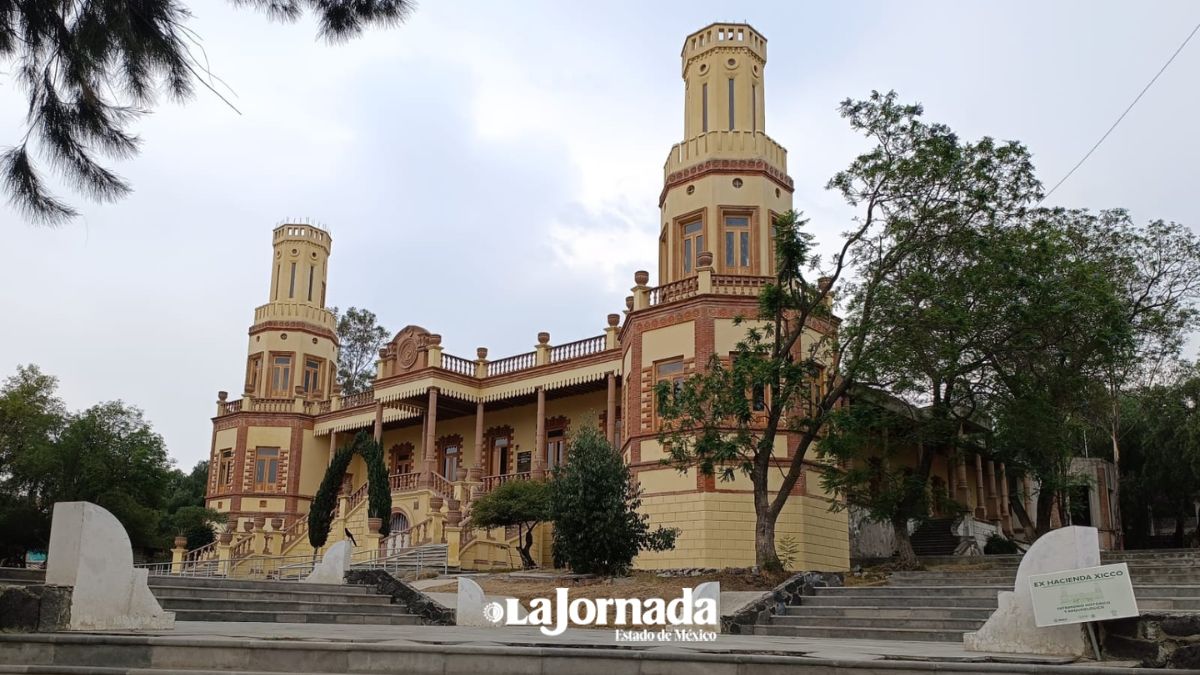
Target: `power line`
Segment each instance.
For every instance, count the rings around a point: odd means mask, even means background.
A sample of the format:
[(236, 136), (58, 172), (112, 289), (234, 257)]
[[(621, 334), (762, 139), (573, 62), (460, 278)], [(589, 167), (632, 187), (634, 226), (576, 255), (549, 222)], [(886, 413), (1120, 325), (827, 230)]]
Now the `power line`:
[(1200, 29), (1200, 23), (1198, 23), (1170, 57), (1103, 135), (1073, 168), (1045, 194), (1039, 204), (1044, 201), (1072, 176), (1100, 146), (1104, 142), (1181, 52)]

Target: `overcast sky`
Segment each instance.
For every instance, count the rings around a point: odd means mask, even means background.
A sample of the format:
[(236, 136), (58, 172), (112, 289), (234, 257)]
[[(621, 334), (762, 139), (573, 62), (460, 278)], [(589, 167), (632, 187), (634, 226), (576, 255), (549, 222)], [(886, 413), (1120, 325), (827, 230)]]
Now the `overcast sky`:
[[(32, 362), (60, 378), (62, 395), (73, 409), (119, 398), (143, 408), (184, 468), (207, 456), (216, 392), (241, 392), (248, 325), (269, 290), (271, 228), (285, 218), (308, 217), (332, 230), (329, 304), (371, 308), (392, 333), (411, 323), (442, 333), (447, 352), (469, 357), (482, 345), (496, 358), (529, 350), (544, 329), (556, 344), (601, 333), (607, 313), (622, 310), (634, 269), (654, 269), (662, 165), (671, 144), (681, 140), (683, 120), (679, 54), (685, 35), (713, 21), (748, 21), (768, 38), (767, 133), (788, 148), (796, 202), (827, 241), (854, 215), (823, 185), (863, 147), (835, 112), (837, 101), (891, 88), (967, 138), (987, 135), (1026, 142), (1047, 185), (1057, 182), (1099, 137), (1200, 19), (1195, 2), (720, 2), (472, 2), (425, 0), (407, 24), (336, 47), (318, 43), (312, 22), (284, 26), (218, 0), (191, 3), (213, 70), (233, 88), (240, 115), (206, 93), (185, 107), (167, 103), (136, 126), (146, 145), (140, 157), (115, 165), (137, 190), (118, 204), (95, 206), (70, 195), (85, 217), (57, 230), (29, 227), (8, 207), (0, 207), (4, 256), (0, 269), (0, 375)], [(1197, 180), (1200, 43), (1191, 44), (1098, 152), (1048, 202), (1088, 208), (1127, 207), (1139, 222), (1157, 217), (1200, 226)], [(0, 81), (0, 147), (20, 135), (24, 104), (6, 73)]]

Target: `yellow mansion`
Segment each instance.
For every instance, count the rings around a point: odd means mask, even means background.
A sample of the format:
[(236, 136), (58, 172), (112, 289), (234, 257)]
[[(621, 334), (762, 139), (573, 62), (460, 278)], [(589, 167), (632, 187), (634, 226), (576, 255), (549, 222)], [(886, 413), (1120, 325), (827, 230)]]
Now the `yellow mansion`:
[[(332, 453), (359, 430), (370, 430), (385, 448), (393, 501), (391, 534), (381, 539), (366, 514), (366, 468), (356, 456), (345, 479), (329, 541), (352, 532), (360, 548), (389, 551), (426, 543), (446, 545), (451, 565), (472, 569), (507, 566), (513, 558), (506, 531), (475, 532), (465, 525), (472, 501), (505, 481), (539, 479), (564, 459), (566, 437), (579, 424), (598, 424), (622, 452), (644, 492), (643, 507), (654, 525), (675, 526), (682, 531), (674, 551), (642, 554), (636, 562), (642, 568), (750, 566), (754, 564), (754, 518), (748, 478), (725, 482), (663, 466), (651, 393), (656, 382), (685, 377), (715, 354), (728, 355), (747, 330), (733, 319), (756, 314), (756, 293), (774, 272), (768, 229), (774, 215), (792, 209), (793, 183), (787, 172), (787, 151), (766, 134), (764, 93), (767, 40), (747, 24), (713, 24), (685, 38), (681, 70), (685, 85), (685, 139), (670, 148), (664, 165), (657, 284), (639, 270), (622, 313), (609, 314), (601, 334), (562, 343), (541, 332), (531, 352), (495, 359), (481, 346), (472, 359), (443, 352), (441, 335), (416, 325), (403, 328), (381, 351), (372, 389), (361, 394), (341, 395), (334, 379), (338, 350), (334, 318), (324, 305), (331, 249), (330, 234), (308, 224), (286, 224), (274, 229), (269, 302), (256, 308), (249, 332), (246, 377), (240, 400), (220, 394), (214, 421), (207, 506), (228, 514), (230, 525), (218, 540), (233, 555), (310, 556), (306, 514)], [(801, 544), (797, 569), (846, 569), (849, 559), (847, 516), (830, 512), (814, 466), (799, 483), (778, 523), (778, 534)], [(543, 527), (534, 553), (549, 563), (549, 539)], [(795, 445), (785, 436), (778, 439), (777, 454), (783, 462)]]

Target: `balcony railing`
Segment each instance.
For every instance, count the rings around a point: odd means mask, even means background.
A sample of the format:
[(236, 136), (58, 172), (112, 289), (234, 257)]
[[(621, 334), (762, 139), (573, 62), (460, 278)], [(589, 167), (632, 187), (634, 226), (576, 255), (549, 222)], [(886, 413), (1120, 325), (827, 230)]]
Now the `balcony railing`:
[(441, 367), (445, 370), (456, 373), (473, 377), (476, 372), (476, 366), (475, 362), (461, 357), (443, 353), (441, 363)]
[(432, 472), (432, 489), (437, 493), (447, 498), (452, 498), (454, 495), (454, 488), (452, 482), (437, 472)]
[(712, 278), (713, 294), (727, 295), (754, 296), (758, 295), (762, 288), (770, 282), (773, 278), (762, 276), (720, 275), (714, 274)]
[(282, 546), (285, 550), (290, 543), (306, 535), (308, 531), (308, 517), (300, 517), (282, 532)]
[(348, 395), (342, 397), (340, 408), (343, 409), (352, 408), (374, 402), (374, 394), (373, 390), (366, 391)]
[(233, 414), (241, 411), (242, 407), (242, 399), (237, 400), (222, 402), (222, 414)]
[(531, 478), (531, 472), (519, 472), (521, 473), (503, 474), (483, 477), (483, 491), (487, 493), (507, 482), (515, 480), (527, 480)]
[(352, 510), (366, 498), (368, 491), (368, 487), (369, 483), (365, 482), (354, 491), (347, 499), (347, 509), (348, 511)]
[(392, 492), (397, 492), (415, 490), (418, 485), (420, 475), (419, 471), (409, 473), (398, 473), (389, 475), (389, 487)]
[(526, 353), (493, 361), (487, 364), (487, 376), (492, 376), (510, 373), (534, 367), (536, 364), (536, 352)]
[(601, 335), (552, 347), (550, 353), (550, 363), (556, 363), (591, 355), (605, 351), (606, 345), (606, 335)]
[(650, 306), (674, 302), (695, 296), (698, 291), (698, 278), (693, 276), (663, 285), (650, 290)]

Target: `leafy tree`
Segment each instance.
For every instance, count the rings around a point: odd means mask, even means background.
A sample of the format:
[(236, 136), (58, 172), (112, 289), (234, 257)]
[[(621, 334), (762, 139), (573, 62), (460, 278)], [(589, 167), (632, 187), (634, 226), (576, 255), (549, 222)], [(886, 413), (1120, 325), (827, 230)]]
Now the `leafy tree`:
[(176, 535), (187, 537), (189, 550), (210, 544), (215, 539), (214, 526), (225, 522), (225, 515), (205, 507), (205, 497), (207, 485), (209, 463), (206, 459), (196, 464), (188, 474), (176, 468), (170, 472), (167, 499), (163, 509), (162, 526), (163, 549), (167, 548)]
[(544, 481), (536, 480), (507, 481), (473, 503), (471, 507), (470, 526), (481, 528), (516, 527), (518, 532), (518, 550), (524, 569), (530, 569), (538, 566), (531, 554), (534, 528), (540, 523), (550, 520), (550, 485)]
[(370, 389), (375, 376), (373, 365), (378, 358), (379, 351), (388, 340), (388, 331), (377, 323), (376, 315), (368, 310), (351, 307), (342, 315), (335, 306), (332, 310), (337, 318), (337, 333), (339, 340), (339, 352), (337, 378), (343, 394), (356, 394)]
[(367, 467), (368, 495), (368, 517), (381, 519), (380, 534), (385, 536), (390, 532), (391, 500), (390, 487), (384, 462), (382, 445), (363, 431), (359, 431), (350, 443), (337, 450), (330, 462), (311, 504), (308, 515), (310, 543), (315, 550), (325, 545), (345, 473), (354, 455), (361, 455)]
[(911, 543), (909, 523), (927, 519), (935, 506), (942, 512), (961, 513), (966, 510), (948, 495), (935, 493), (930, 489), (929, 472), (931, 464), (928, 458), (939, 448), (954, 451), (956, 443), (965, 442), (927, 409), (921, 409), (878, 391), (859, 388), (851, 397), (848, 406), (837, 411), (829, 423), (829, 435), (822, 440), (819, 450), (826, 462), (822, 465), (822, 485), (840, 498), (831, 505), (833, 511), (856, 507), (868, 520), (891, 525), (896, 543), (897, 566), (902, 569), (913, 569), (920, 565)]
[[(1195, 364), (1181, 363), (1170, 369), (1170, 377), (1127, 393), (1122, 398), (1122, 415), (1127, 431), (1123, 444), (1126, 458), (1126, 468), (1121, 478), (1123, 523), (1128, 542), (1147, 546), (1155, 515), (1175, 518), (1174, 544), (1181, 547), (1188, 544), (1185, 522), (1194, 512), (1194, 500), (1200, 496), (1200, 369)], [(1200, 537), (1198, 530), (1192, 537)]]
[[(1027, 150), (1017, 143), (999, 143), (989, 138), (965, 144), (947, 126), (923, 122), (921, 106), (899, 104), (895, 93), (873, 93), (867, 100), (842, 102), (840, 111), (853, 129), (871, 140), (874, 146), (828, 183), (861, 212), (826, 262), (815, 251), (816, 240), (794, 212), (776, 220), (776, 278), (760, 293), (758, 313), (728, 364), (716, 357), (676, 392), (660, 385), (656, 397), (664, 423), (660, 438), (677, 468), (696, 467), (703, 473), (731, 480), (738, 471), (750, 477), (754, 495), (756, 563), (766, 569), (779, 569), (774, 524), (804, 471), (809, 451), (873, 351), (886, 345), (893, 325), (880, 316), (879, 290), (909, 257), (950, 234), (1000, 220), (1020, 211), (1039, 194)], [(775, 439), (783, 431), (797, 438), (796, 450), (788, 457), (775, 455)], [(844, 324), (831, 317), (835, 292), (848, 297), (848, 315)], [(777, 491), (769, 489), (769, 476), (776, 470), (784, 475)]]
[[(197, 83), (215, 93), (199, 38), (186, 24), (192, 13), (180, 0), (87, 0), (83, 2), (20, 1), (0, 3), (0, 63), (8, 63), (28, 98), (26, 130), (16, 145), (0, 155), (0, 177), (12, 203), (34, 222), (56, 223), (78, 215), (76, 210), (50, 193), (32, 155), (30, 143), (35, 140), (45, 160), (74, 189), (97, 201), (111, 201), (129, 194), (132, 186), (97, 161), (97, 154), (120, 160), (136, 154), (141, 140), (129, 130), (133, 121), (156, 105), (160, 91), (179, 102), (191, 98)], [(331, 43), (355, 37), (368, 27), (393, 25), (403, 20), (412, 9), (411, 0), (233, 0), (234, 4), (260, 9), (276, 20), (295, 21), (308, 9), (318, 15), (318, 35)]]
[(585, 424), (570, 437), (567, 464), (556, 467), (550, 485), (550, 509), (554, 525), (553, 544), (554, 558), (576, 572), (606, 575), (622, 575), (627, 573), (639, 550), (671, 550), (679, 533), (677, 529), (665, 528), (650, 529), (647, 516), (639, 513), (640, 491), (633, 483), (629, 468), (595, 425)]

